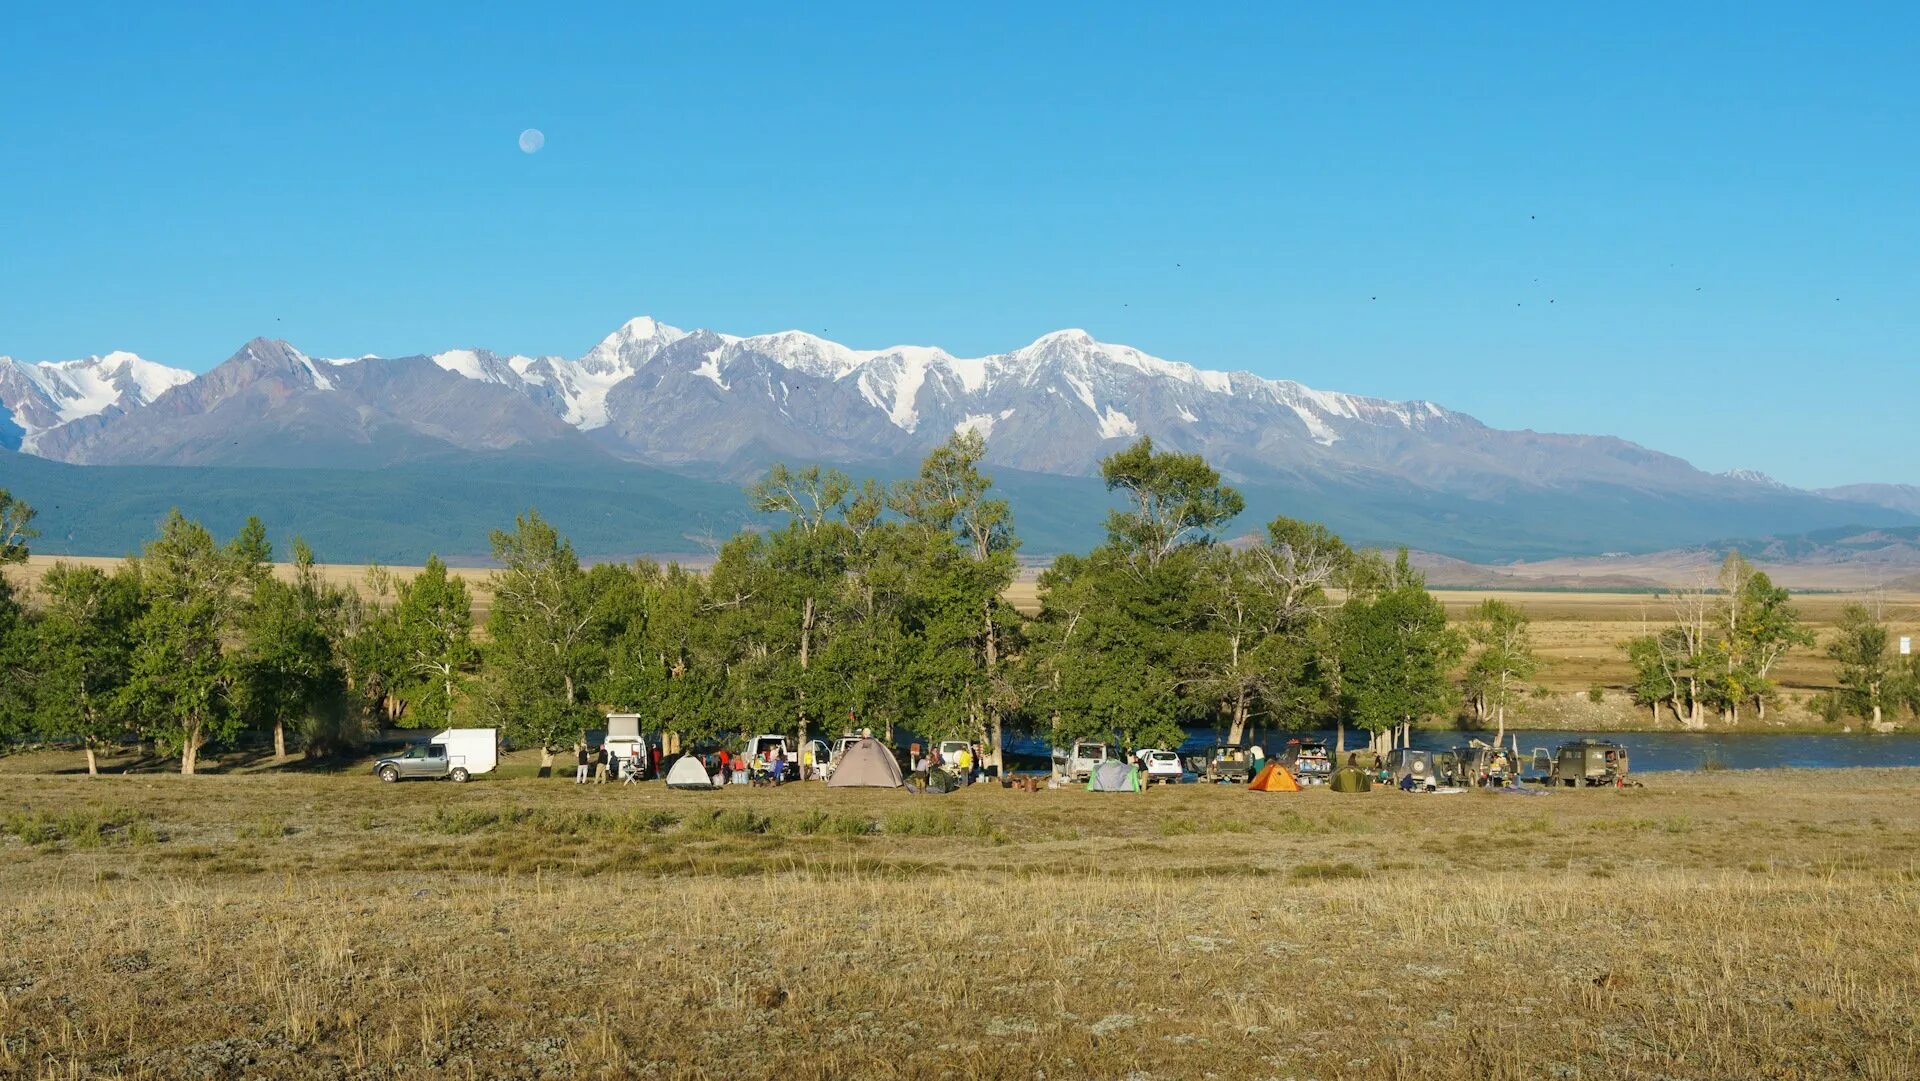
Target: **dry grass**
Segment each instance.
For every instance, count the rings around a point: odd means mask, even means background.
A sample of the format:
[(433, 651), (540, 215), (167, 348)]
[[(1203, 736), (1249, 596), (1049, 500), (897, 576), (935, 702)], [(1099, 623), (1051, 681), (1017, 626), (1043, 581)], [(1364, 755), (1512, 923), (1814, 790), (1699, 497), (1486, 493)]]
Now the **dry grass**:
[(1263, 795), (1190, 786), (1135, 796), (971, 790), (943, 798), (805, 787), (697, 793), (526, 780), (384, 786), (361, 776), (8, 777), (0, 827), (0, 1073), (22, 1076), (685, 1077), (1911, 1077), (1920, 1072), (1920, 770), (1656, 776), (1647, 789), (1539, 796)]

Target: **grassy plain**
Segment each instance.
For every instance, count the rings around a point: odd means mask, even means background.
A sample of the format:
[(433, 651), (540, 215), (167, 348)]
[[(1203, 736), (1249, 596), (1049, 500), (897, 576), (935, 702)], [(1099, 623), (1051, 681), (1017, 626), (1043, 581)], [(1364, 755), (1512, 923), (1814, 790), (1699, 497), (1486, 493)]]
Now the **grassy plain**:
[(12, 1076), (1324, 1078), (1913, 1078), (1920, 1065), (1920, 770), (1653, 775), (1645, 788), (1541, 795), (1263, 794), (1188, 786), (1135, 796), (974, 788), (946, 798), (806, 786), (700, 793), (527, 779), (385, 785), (355, 774), (66, 777), (10, 771), (0, 809), (0, 1073)]

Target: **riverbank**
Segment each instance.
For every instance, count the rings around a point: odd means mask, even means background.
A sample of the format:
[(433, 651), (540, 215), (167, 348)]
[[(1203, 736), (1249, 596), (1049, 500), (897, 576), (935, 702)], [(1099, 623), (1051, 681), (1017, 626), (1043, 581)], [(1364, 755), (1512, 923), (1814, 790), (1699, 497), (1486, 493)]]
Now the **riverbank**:
[(1650, 775), (1644, 787), (1529, 795), (1261, 794), (1191, 785), (1130, 796), (972, 788), (945, 798), (808, 786), (699, 793), (528, 780), (382, 785), (365, 776), (10, 776), (0, 820), (0, 932), (12, 946), (0, 963), (0, 1073), (222, 1073), (283, 1076), (1056, 1077), (1913, 1076), (1920, 1064), (1911, 991), (1920, 976), (1920, 769)]

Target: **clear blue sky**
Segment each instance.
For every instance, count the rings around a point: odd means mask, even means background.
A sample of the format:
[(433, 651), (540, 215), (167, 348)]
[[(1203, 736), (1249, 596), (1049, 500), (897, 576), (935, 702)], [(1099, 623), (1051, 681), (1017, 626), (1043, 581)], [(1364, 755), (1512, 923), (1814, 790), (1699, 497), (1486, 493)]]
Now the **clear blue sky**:
[[(1369, 394), (1433, 399), (1501, 426), (1621, 434), (1712, 468), (1757, 467), (1795, 484), (1920, 480), (1915, 377), (1920, 345), (1920, 19), (1909, 6), (1743, 4), (1465, 7), (1323, 5), (1313, 12), (1106, 3), (1036, 15), (1029, 5), (605, 5), (353, 5), (286, 14), (254, 4), (14, 8), (0, 50), (0, 353), (45, 360), (119, 348), (202, 370), (255, 334), (283, 336), (315, 355), (402, 354), (464, 345), (575, 355), (632, 314), (744, 333), (801, 327), (862, 347), (916, 341), (971, 354), (1002, 350), (1067, 325), (1179, 359)], [(515, 139), (528, 126), (545, 130), (545, 149), (523, 155)]]

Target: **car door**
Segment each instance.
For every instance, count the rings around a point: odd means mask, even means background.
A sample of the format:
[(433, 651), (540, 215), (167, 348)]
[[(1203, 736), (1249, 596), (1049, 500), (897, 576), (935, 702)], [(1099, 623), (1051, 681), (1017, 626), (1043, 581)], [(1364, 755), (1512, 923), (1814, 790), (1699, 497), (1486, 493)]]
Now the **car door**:
[(446, 745), (433, 744), (428, 747), (420, 768), (420, 775), (426, 777), (442, 777), (448, 773), (448, 757)]

